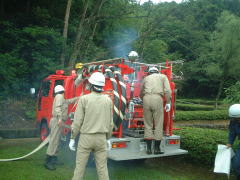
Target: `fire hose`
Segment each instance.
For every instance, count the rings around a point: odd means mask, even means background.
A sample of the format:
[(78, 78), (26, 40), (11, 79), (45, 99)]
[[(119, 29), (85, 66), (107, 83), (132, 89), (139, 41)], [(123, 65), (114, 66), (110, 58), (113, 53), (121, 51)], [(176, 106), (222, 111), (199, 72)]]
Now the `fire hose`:
[(104, 66), (105, 70), (106, 73), (108, 77), (109, 77), (113, 87), (114, 103), (114, 112), (113, 116), (115, 128), (118, 128), (121, 123), (121, 121), (119, 121), (119, 111), (118, 106), (119, 108), (120, 101), (119, 101), (120, 99), (118, 91), (118, 88), (116, 80), (114, 77), (114, 76), (111, 70), (106, 66)]
[(121, 89), (121, 98), (122, 104), (120, 110), (120, 117), (122, 121), (124, 118), (126, 106), (126, 85), (124, 83), (122, 76), (120, 72), (116, 70), (114, 70), (114, 73), (117, 77), (118, 78)]
[(39, 146), (29, 153), (23, 156), (15, 158), (7, 159), (0, 159), (0, 162), (14, 161), (23, 159), (35, 153), (41, 149), (47, 144), (48, 144), (49, 140), (49, 137), (47, 137)]
[[(126, 88), (122, 78), (121, 73), (118, 73), (114, 72), (118, 78), (119, 83), (121, 87), (122, 95), (120, 98), (118, 87), (118, 85), (113, 73), (114, 69), (113, 67), (111, 68), (105, 65), (104, 66), (100, 65), (96, 65), (98, 66), (91, 66), (89, 69), (90, 74), (92, 72), (95, 70), (102, 70), (104, 69), (106, 74), (109, 78), (112, 84), (113, 90), (113, 100), (114, 108), (113, 117), (115, 128), (118, 128), (122, 122), (123, 119), (125, 114), (126, 102)], [(120, 110), (119, 111), (120, 104), (120, 100), (122, 100), (122, 105)]]
[[(104, 65), (104, 69), (106, 73), (106, 74), (110, 79), (112, 83), (113, 88), (114, 100), (114, 112), (113, 117), (115, 126), (118, 128), (124, 118), (126, 106), (126, 86), (124, 83), (122, 76), (120, 72), (113, 69), (112, 67), (112, 70), (109, 67), (105, 66)], [(29, 153), (23, 156), (15, 158), (5, 159), (0, 159), (0, 162), (14, 161), (23, 159), (35, 153), (44, 147), (49, 141), (49, 137), (47, 137), (39, 146)], [(116, 79), (115, 80), (114, 75), (115, 74), (117, 76), (121, 89), (122, 94), (121, 97), (119, 95), (118, 91), (118, 87)], [(90, 68), (90, 72), (97, 70), (101, 68), (101, 65), (96, 65), (98, 66), (93, 66)], [(122, 103), (120, 111), (119, 110), (120, 102), (120, 97), (121, 99)], [(114, 73), (113, 75), (113, 72), (111, 71), (114, 71)]]
[[(118, 124), (119, 115), (118, 117), (119, 112), (118, 108), (119, 104), (119, 96), (118, 92), (117, 83), (112, 72), (109, 68), (110, 67), (108, 67), (104, 65), (103, 68), (105, 71), (107, 76), (109, 77), (113, 87), (113, 96), (114, 94), (113, 101), (114, 106), (113, 109), (114, 109), (113, 114), (113, 119), (115, 128), (117, 128), (119, 123)], [(102, 65), (98, 65), (96, 66), (91, 66), (89, 69), (89, 71), (90, 73), (94, 71), (95, 70), (102, 70)]]

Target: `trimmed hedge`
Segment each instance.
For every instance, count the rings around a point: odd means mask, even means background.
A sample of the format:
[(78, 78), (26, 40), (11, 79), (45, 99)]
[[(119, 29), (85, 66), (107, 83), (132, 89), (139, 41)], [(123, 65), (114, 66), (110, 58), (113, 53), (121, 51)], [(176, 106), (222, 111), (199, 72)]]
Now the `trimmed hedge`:
[[(215, 100), (211, 100), (197, 99), (177, 99), (177, 102), (182, 103), (189, 103), (200, 104), (211, 105), (215, 105)], [(223, 101), (218, 101), (218, 105), (222, 105), (223, 103)]]
[(205, 164), (209, 164), (213, 165), (214, 163), (215, 158), (217, 150), (217, 145), (220, 144), (227, 144), (228, 136), (228, 131), (221, 130), (207, 129), (199, 128), (185, 127), (180, 130), (175, 131), (174, 134), (179, 135), (180, 135), (181, 139), (181, 148), (189, 151), (189, 153), (186, 157), (190, 159), (195, 162), (200, 162)]
[(189, 120), (224, 120), (228, 119), (228, 114), (227, 110), (215, 110), (213, 111), (176, 111), (175, 117), (174, 121)]
[(178, 103), (176, 104), (176, 108), (177, 110), (188, 111), (209, 111), (214, 110), (214, 106), (206, 105), (190, 104), (186, 104)]

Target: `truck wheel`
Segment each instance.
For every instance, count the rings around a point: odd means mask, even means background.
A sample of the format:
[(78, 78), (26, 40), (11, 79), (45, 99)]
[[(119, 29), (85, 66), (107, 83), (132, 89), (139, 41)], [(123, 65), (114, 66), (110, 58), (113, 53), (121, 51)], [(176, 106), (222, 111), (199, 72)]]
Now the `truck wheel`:
[(40, 130), (40, 137), (41, 141), (44, 141), (47, 137), (49, 134), (49, 130), (48, 126), (46, 122), (42, 122), (44, 123), (41, 123)]

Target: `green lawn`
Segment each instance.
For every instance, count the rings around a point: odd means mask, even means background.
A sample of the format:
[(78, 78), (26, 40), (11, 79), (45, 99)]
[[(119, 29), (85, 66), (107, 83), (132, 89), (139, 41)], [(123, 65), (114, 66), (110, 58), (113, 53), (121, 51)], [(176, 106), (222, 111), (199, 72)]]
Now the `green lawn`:
[[(197, 180), (206, 179), (212, 180), (216, 179), (223, 180), (228, 178), (224, 175), (219, 175), (213, 174), (211, 169), (208, 167), (202, 167), (195, 165), (193, 165), (186, 161), (181, 157), (172, 157), (170, 158), (161, 158), (148, 160), (144, 162), (134, 161), (117, 162), (109, 161), (108, 167), (109, 167), (110, 180)], [(72, 177), (75, 165), (74, 154), (69, 151), (66, 147), (61, 149), (59, 156), (61, 161), (64, 161), (65, 165), (58, 167), (56, 171), (49, 171), (44, 168), (43, 165), (45, 157), (46, 147), (24, 160), (9, 162), (0, 162), (0, 179), (3, 180), (70, 180)], [(12, 141), (0, 140), (0, 159), (17, 157), (26, 154), (36, 147), (40, 143), (35, 141)], [(85, 180), (97, 180), (97, 176), (93, 159), (91, 158), (85, 173)]]

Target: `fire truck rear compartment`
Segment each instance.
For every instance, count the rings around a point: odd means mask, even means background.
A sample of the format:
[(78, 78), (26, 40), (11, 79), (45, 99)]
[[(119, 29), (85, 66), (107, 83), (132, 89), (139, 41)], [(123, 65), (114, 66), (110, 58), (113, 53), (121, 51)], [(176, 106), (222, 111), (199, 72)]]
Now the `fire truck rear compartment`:
[[(164, 137), (161, 144), (161, 150), (165, 153), (156, 155), (155, 154), (147, 155), (146, 152), (146, 143), (145, 143), (143, 138), (128, 137), (122, 138), (113, 138), (108, 140), (108, 146), (112, 146), (110, 150), (108, 150), (108, 158), (117, 161), (128, 160), (139, 159), (143, 159), (159, 157), (169, 156), (186, 154), (189, 152), (180, 148), (180, 137), (175, 135), (173, 135), (168, 137), (166, 136)], [(119, 147), (111, 145), (115, 143), (116, 142), (122, 142), (119, 144), (126, 144)], [(153, 146), (154, 148), (154, 143)]]

